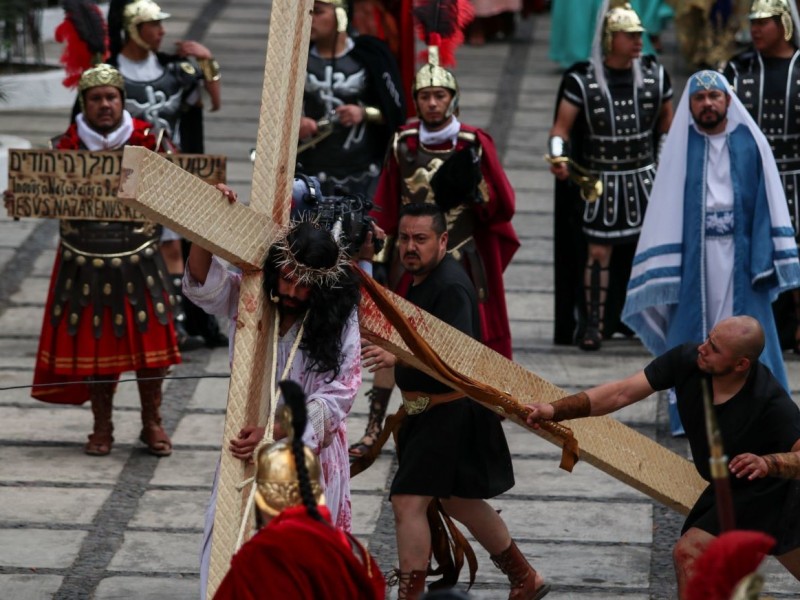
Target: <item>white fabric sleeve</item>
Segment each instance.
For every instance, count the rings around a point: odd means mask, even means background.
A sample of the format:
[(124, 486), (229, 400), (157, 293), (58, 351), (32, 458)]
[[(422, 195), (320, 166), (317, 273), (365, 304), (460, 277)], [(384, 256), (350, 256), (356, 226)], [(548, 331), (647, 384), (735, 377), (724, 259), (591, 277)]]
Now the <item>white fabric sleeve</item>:
[(237, 316), (241, 274), (229, 271), (217, 258), (213, 257), (206, 281), (202, 284), (192, 277), (187, 264), (182, 281), (182, 293), (190, 300), (209, 314), (225, 316), (233, 319)]

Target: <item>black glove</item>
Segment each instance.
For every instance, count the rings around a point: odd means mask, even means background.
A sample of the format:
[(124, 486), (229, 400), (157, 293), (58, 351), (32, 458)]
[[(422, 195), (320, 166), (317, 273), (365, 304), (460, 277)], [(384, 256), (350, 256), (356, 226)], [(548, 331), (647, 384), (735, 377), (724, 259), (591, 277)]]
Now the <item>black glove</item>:
[(477, 146), (470, 146), (452, 154), (440, 167), (430, 181), (436, 204), (444, 211), (448, 211), (461, 204), (479, 203), (484, 200), (481, 195), (478, 186), (482, 179), (482, 174), (480, 166), (480, 157)]

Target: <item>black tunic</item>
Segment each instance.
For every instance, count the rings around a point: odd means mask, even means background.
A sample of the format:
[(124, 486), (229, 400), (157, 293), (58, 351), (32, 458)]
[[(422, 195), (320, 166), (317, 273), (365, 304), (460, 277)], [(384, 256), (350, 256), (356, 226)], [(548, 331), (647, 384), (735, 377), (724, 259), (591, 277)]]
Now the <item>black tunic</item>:
[[(726, 453), (729, 459), (744, 453), (760, 455), (789, 452), (800, 437), (800, 411), (766, 366), (757, 361), (742, 389), (727, 402), (714, 406)], [(680, 417), (685, 429), (696, 468), (704, 480), (711, 481), (709, 462), (710, 453), (706, 434), (701, 382), (706, 375), (697, 366), (698, 344), (680, 345), (652, 361), (644, 371), (651, 386), (658, 391), (675, 387)], [(762, 531), (775, 537), (779, 542), (773, 553), (781, 554), (798, 546), (798, 523), (796, 507), (790, 510), (789, 503), (796, 503), (798, 482), (770, 477), (750, 481), (730, 476), (736, 528)], [(713, 483), (703, 492), (684, 523), (683, 532), (695, 526), (716, 536), (720, 533)]]
[[(492, 498), (513, 487), (514, 479), (510, 455), (499, 417), (489, 410), (466, 397), (433, 408), (405, 420), (398, 434), (399, 467), (391, 487), (391, 494), (407, 494), (445, 498), (452, 496), (463, 498)], [(480, 339), (480, 327), (475, 290), (464, 269), (448, 254), (437, 268), (421, 283), (410, 288), (406, 296), (408, 300), (434, 316), (476, 339)], [(395, 369), (397, 385), (402, 390), (439, 394), (451, 391), (448, 387), (416, 369), (398, 365)]]

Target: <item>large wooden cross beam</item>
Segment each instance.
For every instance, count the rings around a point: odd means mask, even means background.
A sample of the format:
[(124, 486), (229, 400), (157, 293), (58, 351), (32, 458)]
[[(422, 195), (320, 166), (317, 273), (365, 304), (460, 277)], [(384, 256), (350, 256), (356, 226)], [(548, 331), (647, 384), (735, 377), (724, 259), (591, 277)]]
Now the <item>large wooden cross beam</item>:
[[(279, 227), (288, 220), (313, 0), (273, 0), (250, 208), (228, 204), (219, 191), (142, 148), (126, 148), (123, 160), (119, 199), (244, 270), (223, 441), (233, 438), (246, 423), (265, 424), (269, 410), (270, 352), (271, 306), (262, 296), (260, 268)], [(676, 510), (686, 514), (705, 486), (691, 463), (613, 419), (604, 417), (569, 422), (580, 443), (582, 459)], [(396, 301), (441, 358), (458, 372), (494, 387), (525, 403), (532, 401), (551, 401), (565, 394), (562, 390), (396, 297)], [(237, 490), (237, 485), (248, 475), (245, 463), (231, 456), (223, 442), (208, 592), (210, 599), (228, 569), (249, 489)], [(363, 335), (400, 356), (406, 362), (437, 377), (429, 367), (411, 354), (394, 329), (365, 294), (359, 311)], [(524, 420), (513, 414), (508, 417), (525, 428)], [(537, 430), (537, 434), (558, 443), (549, 433)]]

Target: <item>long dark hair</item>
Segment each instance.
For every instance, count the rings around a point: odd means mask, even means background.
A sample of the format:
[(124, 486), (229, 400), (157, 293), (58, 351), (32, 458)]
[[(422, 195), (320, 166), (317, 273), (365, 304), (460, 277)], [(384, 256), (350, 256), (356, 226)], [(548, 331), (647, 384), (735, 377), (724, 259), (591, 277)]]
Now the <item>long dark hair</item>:
[[(311, 360), (310, 367), (320, 373), (331, 372), (331, 381), (338, 376), (342, 359), (342, 333), (349, 317), (361, 299), (357, 275), (349, 268), (345, 268), (334, 286), (315, 285), (311, 288), (308, 311), (304, 326), (304, 333), (299, 347)], [(296, 224), (288, 235), (287, 242), (295, 258), (305, 266), (316, 268), (329, 268), (334, 266), (339, 259), (339, 248), (330, 233), (316, 224), (308, 222)], [(264, 265), (264, 291), (269, 296), (277, 296), (281, 250), (272, 245)]]
[(305, 447), (301, 439), (307, 423), (306, 397), (301, 387), (295, 381), (285, 380), (279, 383), (284, 401), (291, 411), (292, 416), (291, 423), (294, 434), (291, 444), (298, 480), (298, 484), (303, 504), (311, 517), (319, 521), (324, 521), (318, 509), (305, 459)]

